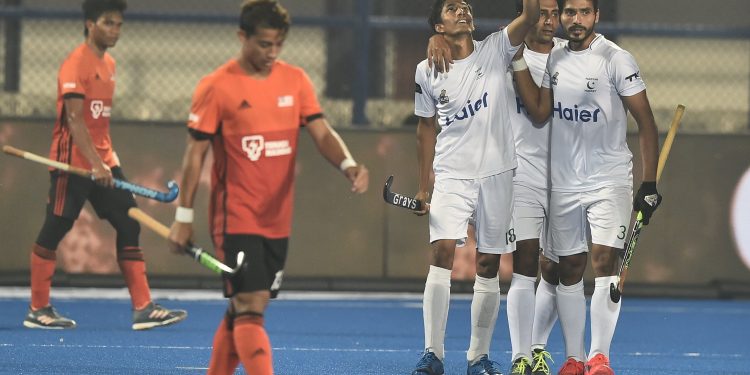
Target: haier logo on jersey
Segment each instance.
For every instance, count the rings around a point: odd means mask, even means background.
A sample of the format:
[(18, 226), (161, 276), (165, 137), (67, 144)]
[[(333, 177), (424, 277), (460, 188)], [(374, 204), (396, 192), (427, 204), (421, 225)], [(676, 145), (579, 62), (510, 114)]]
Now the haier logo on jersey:
[(474, 116), (483, 108), (487, 108), (488, 104), (487, 99), (489, 93), (485, 92), (482, 97), (482, 99), (477, 100), (474, 102), (468, 101), (466, 106), (458, 113), (451, 115), (445, 117), (445, 125), (446, 127), (450, 125), (454, 122), (464, 120), (470, 118)]
[(289, 140), (267, 141), (267, 143), (262, 135), (255, 135), (251, 136), (246, 136), (242, 138), (242, 148), (245, 152), (251, 161), (258, 161), (263, 154), (266, 157), (273, 157), (289, 155), (293, 152)]
[(111, 107), (104, 105), (103, 101), (99, 100), (93, 100), (90, 104), (90, 108), (93, 119), (99, 119), (100, 117), (104, 117), (109, 118), (111, 115)]
[(601, 111), (600, 107), (592, 111), (584, 109), (579, 109), (577, 104), (572, 108), (567, 107), (563, 107), (561, 102), (559, 102), (552, 108), (552, 118), (556, 113), (560, 120), (561, 119), (578, 122), (598, 122), (598, 115)]

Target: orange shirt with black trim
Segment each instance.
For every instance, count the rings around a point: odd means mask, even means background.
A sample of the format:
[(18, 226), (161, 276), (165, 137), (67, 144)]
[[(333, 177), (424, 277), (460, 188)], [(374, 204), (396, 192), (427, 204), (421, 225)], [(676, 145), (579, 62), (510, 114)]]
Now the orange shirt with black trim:
[(301, 68), (279, 61), (275, 62), (268, 77), (261, 79), (250, 77), (235, 60), (231, 60), (200, 81), (193, 97), (188, 127), (198, 132), (211, 135), (214, 162), (212, 168), (210, 211), (212, 235), (233, 234), (252, 234), (272, 238), (288, 237), (291, 231), (295, 169), (299, 130), (309, 118), (319, 116), (322, 112), (310, 79)]
[(100, 59), (90, 47), (83, 43), (70, 53), (61, 66), (58, 74), (57, 103), (57, 115), (50, 152), (51, 159), (70, 164), (74, 166), (90, 170), (91, 165), (73, 141), (72, 134), (67, 123), (64, 103), (65, 97), (79, 97), (83, 99), (83, 119), (96, 150), (104, 162), (111, 167), (118, 165), (119, 163), (113, 151), (110, 133), (110, 118), (112, 102), (115, 86), (115, 61), (107, 52)]

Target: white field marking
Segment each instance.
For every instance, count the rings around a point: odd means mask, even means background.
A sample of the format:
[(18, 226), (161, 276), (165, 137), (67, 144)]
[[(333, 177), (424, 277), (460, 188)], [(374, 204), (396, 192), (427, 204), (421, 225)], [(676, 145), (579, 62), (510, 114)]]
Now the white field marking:
[[(109, 349), (137, 349), (160, 350), (191, 350), (210, 351), (212, 348), (208, 346), (170, 346), (148, 345), (81, 345), (59, 344), (23, 344), (23, 345), (4, 343), (0, 343), (0, 347), (9, 347), (64, 348)], [(419, 351), (412, 349), (367, 348), (333, 348), (311, 347), (273, 347), (272, 351), (305, 352), (329, 352), (352, 353), (415, 353)], [(631, 352), (627, 353), (618, 353), (618, 356), (635, 357), (680, 357), (722, 359), (743, 359), (749, 357), (748, 354), (740, 353), (706, 353), (696, 352), (674, 353), (650, 352)], [(455, 353), (465, 353), (465, 350), (446, 350), (446, 352)], [(550, 353), (554, 355), (563, 355), (563, 352), (558, 351)], [(510, 355), (512, 351), (504, 351), (505, 354)]]
[[(382, 293), (348, 292), (289, 292), (283, 291), (279, 295), (278, 300), (322, 301), (327, 300), (401, 300), (405, 301), (414, 300), (419, 300), (421, 305), (422, 293)], [(126, 300), (130, 299), (127, 288), (62, 288), (54, 288), (53, 292), (55, 299), (121, 299)], [(156, 289), (152, 289), (151, 294), (154, 299), (165, 300), (210, 301), (222, 301), (226, 300), (220, 290)], [(0, 287), (0, 298), (17, 298), (28, 299), (30, 295), (29, 287)], [(457, 300), (471, 300), (471, 294), (461, 293), (455, 293), (451, 298)]]

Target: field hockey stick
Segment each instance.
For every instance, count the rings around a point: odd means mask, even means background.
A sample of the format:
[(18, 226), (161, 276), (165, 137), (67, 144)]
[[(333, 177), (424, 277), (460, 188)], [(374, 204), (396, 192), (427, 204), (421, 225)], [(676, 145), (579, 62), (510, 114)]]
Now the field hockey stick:
[(391, 186), (394, 178), (393, 174), (387, 178), (383, 190), (383, 197), (386, 203), (392, 204), (392, 205), (408, 209), (415, 211), (422, 211), (423, 207), (423, 202), (407, 196), (397, 193), (391, 191)]
[[(620, 301), (631, 260), (641, 231), (643, 226), (643, 215), (641, 211), (638, 211), (633, 226), (630, 237), (625, 250), (618, 274), (618, 284), (610, 283), (610, 298), (615, 304)], [(656, 180), (657, 184), (660, 179), (673, 142), (685, 110), (685, 105), (678, 105), (674, 115), (666, 138), (659, 156)]]
[[(135, 194), (162, 202), (171, 202), (175, 200), (179, 193), (179, 188), (176, 182), (173, 180), (168, 181), (166, 185), (168, 192), (159, 191), (118, 179), (113, 178), (114, 188), (127, 191)], [(94, 179), (92, 172), (85, 169), (72, 166), (68, 164), (49, 159), (33, 153), (15, 148), (8, 145), (3, 145), (3, 152), (7, 154), (42, 164), (57, 169), (86, 178)]]
[[(219, 274), (233, 275), (236, 274), (243, 264), (245, 254), (242, 252), (237, 253), (237, 264), (235, 268), (230, 267), (220, 261), (212, 255), (203, 249), (192, 244), (188, 244), (185, 252), (202, 265), (211, 270)], [(163, 224), (141, 210), (135, 207), (129, 209), (128, 214), (129, 216), (150, 229), (165, 239), (167, 239), (170, 231), (168, 227)]]

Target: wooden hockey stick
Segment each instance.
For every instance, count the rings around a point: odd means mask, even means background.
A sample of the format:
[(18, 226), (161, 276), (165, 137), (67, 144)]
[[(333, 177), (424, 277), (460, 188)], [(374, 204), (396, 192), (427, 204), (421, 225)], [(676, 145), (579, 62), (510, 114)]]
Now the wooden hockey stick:
[[(610, 297), (613, 302), (617, 303), (620, 301), (631, 260), (641, 231), (643, 226), (643, 217), (642, 212), (638, 211), (631, 233), (630, 238), (625, 249), (623, 259), (618, 274), (618, 284), (610, 283)], [(685, 111), (685, 106), (680, 104), (677, 107), (668, 132), (660, 153), (658, 163), (656, 181), (658, 183), (664, 168), (683, 115)]]

